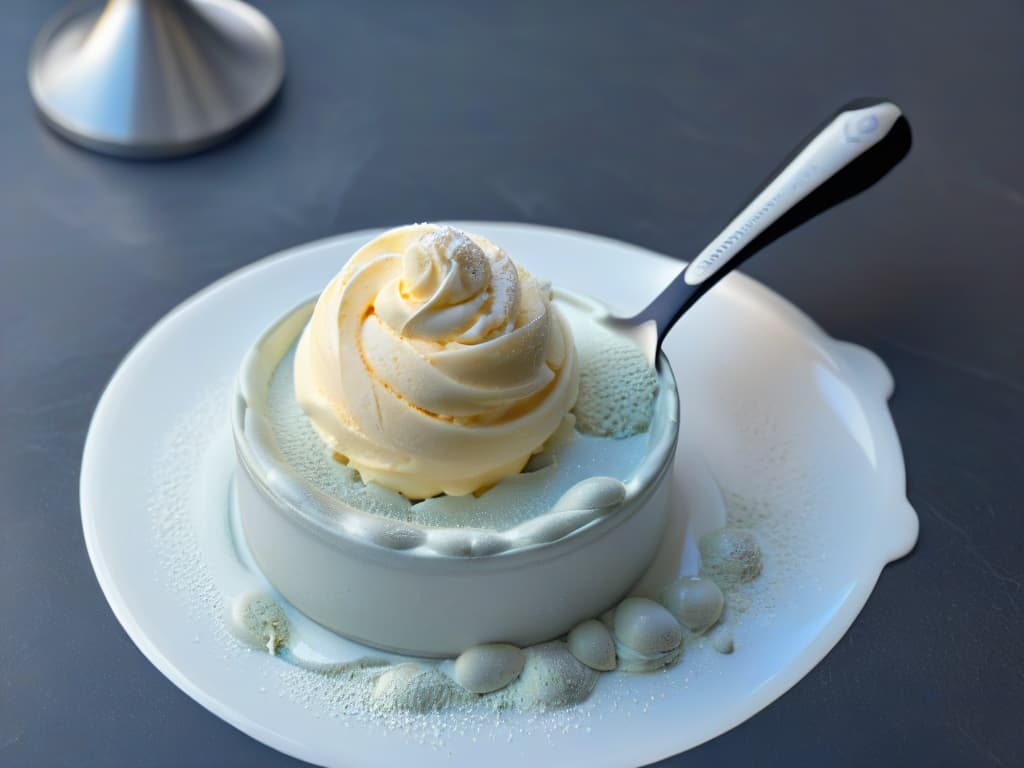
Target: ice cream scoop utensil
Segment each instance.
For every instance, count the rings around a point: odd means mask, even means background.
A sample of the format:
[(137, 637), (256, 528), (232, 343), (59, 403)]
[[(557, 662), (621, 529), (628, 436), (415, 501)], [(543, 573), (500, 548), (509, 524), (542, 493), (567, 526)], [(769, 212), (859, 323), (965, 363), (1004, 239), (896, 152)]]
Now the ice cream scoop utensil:
[(848, 104), (798, 146), (755, 196), (643, 311), (631, 318), (609, 317), (605, 322), (616, 331), (630, 335), (642, 347), (652, 364), (663, 340), (676, 321), (725, 275), (758, 250), (817, 214), (862, 191), (880, 179), (906, 155), (911, 145), (910, 128), (899, 107), (886, 100), (862, 99)]

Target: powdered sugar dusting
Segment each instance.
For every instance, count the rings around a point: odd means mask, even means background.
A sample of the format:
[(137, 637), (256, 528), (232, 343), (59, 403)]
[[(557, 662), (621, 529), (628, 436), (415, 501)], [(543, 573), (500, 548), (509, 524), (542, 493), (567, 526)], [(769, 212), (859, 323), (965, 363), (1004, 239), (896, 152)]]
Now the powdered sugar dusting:
[(152, 520), (155, 550), (164, 580), (180, 600), (190, 619), (211, 626), (226, 646), (234, 646), (222, 619), (223, 601), (221, 592), (211, 575), (199, 546), (196, 530), (191, 518), (196, 502), (196, 486), (200, 466), (218, 430), (228, 430), (227, 409), (230, 382), (224, 381), (208, 390), (187, 409), (183, 409), (180, 420), (171, 433), (163, 437), (160, 457), (153, 469), (151, 492), (147, 504), (147, 512)]

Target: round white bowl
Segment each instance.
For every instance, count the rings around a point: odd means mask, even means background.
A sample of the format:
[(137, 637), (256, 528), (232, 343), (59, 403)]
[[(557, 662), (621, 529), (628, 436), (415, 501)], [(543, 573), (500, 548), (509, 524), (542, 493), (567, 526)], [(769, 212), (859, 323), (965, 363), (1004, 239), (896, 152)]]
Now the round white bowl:
[[(243, 360), (232, 410), (232, 425), (238, 465), (236, 476), (237, 500), (246, 542), (263, 573), (284, 598), (309, 617), (343, 636), (390, 651), (422, 656), (453, 656), (478, 643), (502, 641), (525, 646), (563, 635), (578, 622), (599, 615), (623, 596), (649, 566), (664, 532), (669, 502), (668, 476), (678, 434), (679, 401), (676, 383), (667, 359), (660, 354), (657, 363), (659, 386), (646, 455), (628, 480), (582, 477), (548, 512), (504, 532), (469, 528), (437, 528), (378, 516), (323, 493), (298, 475), (279, 452), (267, 416), (268, 389), (275, 369), (304, 328), (313, 310), (313, 299), (290, 311), (259, 338)], [(563, 291), (562, 298), (595, 307), (594, 302)]]

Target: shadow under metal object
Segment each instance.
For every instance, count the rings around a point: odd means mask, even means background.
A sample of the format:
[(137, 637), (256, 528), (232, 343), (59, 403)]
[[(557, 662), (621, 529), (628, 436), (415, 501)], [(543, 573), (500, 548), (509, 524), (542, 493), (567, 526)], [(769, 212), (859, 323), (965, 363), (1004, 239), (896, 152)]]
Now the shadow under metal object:
[(108, 0), (102, 8), (89, 4), (75, 4), (53, 19), (40, 33), (31, 52), (28, 75), (32, 95), (45, 122), (67, 139), (99, 152), (138, 158), (166, 157), (198, 151), (231, 135), (263, 110), (278, 92), (284, 76), (283, 43), (271, 23), (259, 12), (239, 0)]

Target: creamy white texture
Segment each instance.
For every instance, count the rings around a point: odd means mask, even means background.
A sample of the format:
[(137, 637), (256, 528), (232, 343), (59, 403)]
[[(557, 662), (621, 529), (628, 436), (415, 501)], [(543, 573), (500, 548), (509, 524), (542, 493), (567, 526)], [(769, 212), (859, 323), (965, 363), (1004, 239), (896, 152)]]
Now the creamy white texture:
[(414, 498), (471, 493), (518, 472), (556, 429), (577, 398), (579, 372), (569, 324), (551, 303), (550, 289), (513, 264), (503, 250), (483, 237), (424, 223), (390, 230), (360, 249), (323, 291), (297, 349), (294, 378), (297, 399), (321, 438), (368, 482), (376, 482)]

